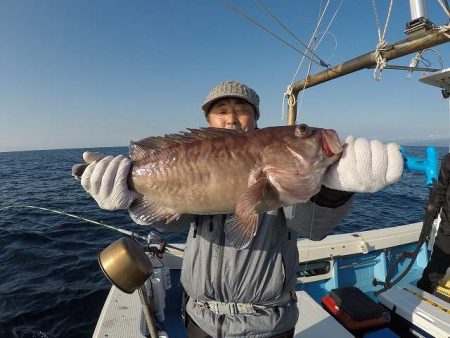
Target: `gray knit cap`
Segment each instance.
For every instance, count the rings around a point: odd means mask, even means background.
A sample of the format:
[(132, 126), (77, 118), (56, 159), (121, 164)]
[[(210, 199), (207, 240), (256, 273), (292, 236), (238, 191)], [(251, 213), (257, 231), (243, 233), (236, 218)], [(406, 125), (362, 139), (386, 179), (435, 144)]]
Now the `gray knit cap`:
[(249, 87), (243, 84), (233, 81), (228, 82), (223, 82), (218, 85), (211, 90), (205, 100), (201, 107), (205, 114), (206, 115), (209, 111), (213, 103), (219, 99), (230, 97), (235, 97), (244, 99), (254, 107), (256, 115), (256, 120), (258, 120), (260, 115), (259, 108), (259, 97), (255, 91)]

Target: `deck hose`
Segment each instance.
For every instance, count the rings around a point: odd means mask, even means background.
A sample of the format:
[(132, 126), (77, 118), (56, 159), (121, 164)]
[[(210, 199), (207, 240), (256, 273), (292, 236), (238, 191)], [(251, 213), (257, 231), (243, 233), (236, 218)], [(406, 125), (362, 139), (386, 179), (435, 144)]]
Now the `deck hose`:
[[(402, 252), (392, 263), (388, 271), (384, 282), (374, 279), (372, 283), (375, 286), (382, 284), (383, 288), (374, 292), (376, 296), (389, 289), (400, 281), (409, 271), (413, 265), (422, 246), (428, 237), (433, 225), (434, 220), (437, 218), (440, 208), (435, 204), (437, 187), (436, 180), (433, 180), (433, 184), (429, 191), (429, 195), (428, 202), (425, 207), (425, 214), (422, 228), (415, 250)], [(407, 267), (404, 270), (395, 280), (391, 281), (394, 276), (394, 273), (397, 269), (399, 263), (406, 258), (410, 258), (411, 260)]]

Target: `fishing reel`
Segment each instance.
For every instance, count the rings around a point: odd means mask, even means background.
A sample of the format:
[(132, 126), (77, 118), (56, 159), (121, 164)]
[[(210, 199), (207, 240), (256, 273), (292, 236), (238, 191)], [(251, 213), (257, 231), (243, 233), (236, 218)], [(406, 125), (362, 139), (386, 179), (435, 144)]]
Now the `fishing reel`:
[(147, 235), (147, 248), (148, 252), (156, 256), (157, 258), (162, 259), (167, 247), (167, 242), (162, 239), (159, 233), (152, 231)]

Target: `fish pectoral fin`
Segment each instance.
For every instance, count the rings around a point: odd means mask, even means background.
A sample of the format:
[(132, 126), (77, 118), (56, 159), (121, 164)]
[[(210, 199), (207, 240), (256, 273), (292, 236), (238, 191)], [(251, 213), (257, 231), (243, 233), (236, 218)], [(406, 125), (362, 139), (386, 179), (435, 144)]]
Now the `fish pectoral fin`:
[(227, 220), (225, 224), (226, 243), (238, 249), (243, 249), (247, 247), (256, 233), (259, 219), (257, 207), (260, 202), (263, 198), (269, 184), (268, 178), (264, 176), (259, 178), (238, 200), (236, 207), (235, 215)]
[(275, 187), (279, 194), (280, 198), (280, 202), (284, 203), (293, 204), (307, 201), (320, 190), (321, 182), (321, 176), (317, 175), (277, 169), (270, 169), (268, 173), (271, 182)]
[(226, 236), (225, 243), (226, 245), (234, 247), (239, 250), (247, 248), (256, 232), (259, 216), (258, 214), (250, 214), (243, 218), (239, 217), (235, 215), (227, 220), (224, 227)]
[(164, 208), (158, 207), (153, 203), (144, 197), (140, 197), (133, 202), (129, 208), (129, 212), (134, 222), (141, 225), (150, 225), (155, 222), (159, 221), (164, 220), (168, 223), (180, 217), (180, 215), (173, 210), (168, 208)]

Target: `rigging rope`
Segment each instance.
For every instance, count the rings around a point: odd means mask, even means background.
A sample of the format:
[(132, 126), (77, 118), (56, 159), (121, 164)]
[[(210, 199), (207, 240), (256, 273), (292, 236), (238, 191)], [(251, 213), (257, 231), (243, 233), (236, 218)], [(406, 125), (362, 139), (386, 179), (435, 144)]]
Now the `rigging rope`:
[[(317, 49), (323, 38), (328, 31), (336, 16), (343, 2), (343, 0), (341, 0), (341, 1), (331, 20), (321, 38), (317, 43), (314, 48), (314, 50)], [(317, 29), (318, 29), (323, 17), (323, 14), (320, 20), (317, 25), (311, 40), (310, 39), (310, 43), (315, 43), (315, 40), (317, 36)], [(303, 88), (302, 88), (300, 101), (298, 105), (301, 108), (303, 101), (305, 92), (306, 84), (308, 82), (305, 81)], [(307, 78), (311, 75), (312, 65), (310, 61), (306, 77)], [(325, 8), (324, 11), (325, 13)]]
[[(308, 44), (308, 51), (313, 43), (315, 44), (312, 50), (316, 50), (325, 35), (328, 31), (336, 16), (343, 2), (343, 0), (340, 3), (331, 20), (321, 38), (317, 44), (314, 43), (317, 37), (317, 31), (321, 23), (330, 3), (330, 0), (328, 0), (323, 10), (319, 10), (319, 18), (313, 33)], [(293, 86), (292, 86), (296, 76), (300, 68), (304, 61), (305, 57), (303, 57), (298, 66), (295, 74), (291, 82), (287, 89), (288, 105), (294, 105), (296, 100), (295, 95), (292, 94)], [(316, 194), (312, 207), (312, 212), (309, 231), (309, 238), (311, 238), (312, 236), (313, 227), (315, 216), (315, 205)], [(311, 240), (309, 239), (307, 243), (305, 264), (303, 272), (307, 271), (308, 263), (310, 246)], [(311, 71), (312, 66), (312, 62), (310, 61), (307, 72), (306, 79), (308, 77)], [(301, 98), (300, 105), (301, 106), (303, 100), (304, 90), (302, 90), (302, 94)], [(303, 291), (304, 283), (302, 283), (301, 291)], [(284, 112), (284, 98), (283, 100), (283, 114)], [(303, 89), (305, 89), (306, 85), (306, 80), (305, 85)], [(322, 7), (322, 1), (320, 7)]]
[(450, 32), (449, 34), (450, 28), (450, 24), (445, 24), (447, 25), (442, 25), (438, 27), (439, 31), (443, 34), (448, 38), (450, 38)]
[[(298, 109), (302, 107), (302, 105), (304, 97), (306, 85), (307, 81), (305, 81), (303, 88), (302, 88), (300, 100), (298, 104)], [(312, 63), (310, 62), (308, 66), (308, 68), (306, 78), (308, 78), (310, 76), (312, 68)], [(317, 48), (317, 44), (316, 47), (314, 48)]]
[[(283, 95), (282, 104), (282, 116), (281, 121), (283, 122), (284, 118), (284, 114), (285, 110), (284, 106), (285, 98), (288, 98), (288, 106), (292, 107), (296, 105), (297, 101), (296, 97), (293, 93), (293, 84), (302, 65), (305, 59), (305, 55), (304, 55), (299, 63), (292, 79), (290, 85), (289, 84), (286, 91)], [(328, 0), (323, 11), (322, 12), (321, 6), (322, 8), (322, 0), (321, 0), (319, 13), (318, 23), (317, 23), (314, 31), (308, 43), (307, 49), (308, 48), (309, 49), (314, 38), (315, 34), (329, 4), (330, 4), (330, 0)]]
[(443, 9), (445, 13), (449, 18), (450, 16), (450, 9), (449, 9), (447, 1), (445, 0), (445, 2), (442, 0), (438, 0), (439, 3)]
[(324, 67), (323, 66), (320, 61), (317, 61), (312, 58), (305, 53), (301, 51), (297, 48), (271, 31), (260, 24), (255, 20), (250, 17), (241, 11), (237, 8), (233, 6), (225, 0), (218, 0), (220, 1), (227, 7), (234, 11), (252, 23), (258, 27), (271, 35), (295, 51), (309, 59), (313, 62), (322, 67)]
[(374, 75), (374, 79), (378, 81), (381, 80), (381, 74), (387, 63), (387, 59), (383, 57), (382, 52), (386, 50), (387, 42), (385, 41), (385, 37), (387, 29), (391, 15), (393, 3), (393, 0), (390, 0), (389, 8), (384, 28), (381, 34), (380, 23), (376, 6), (375, 0), (372, 0), (372, 4), (376, 21), (379, 40), (379, 42), (376, 47), (374, 54), (375, 54), (376, 64), (373, 75)]
[(319, 32), (318, 36), (319, 35), (321, 35), (321, 37), (317, 44), (318, 45), (320, 44), (326, 34), (327, 34), (331, 35), (334, 40), (334, 45), (335, 43), (334, 49), (330, 55), (327, 59), (328, 60), (330, 60), (334, 55), (337, 49), (338, 45), (338, 41), (336, 37), (333, 33), (326, 30), (325, 32)]
[[(292, 107), (296, 104), (296, 97), (292, 94), (293, 88), (293, 84), (304, 61), (305, 57), (303, 57), (299, 63), (292, 79), (290, 85), (288, 85), (287, 90), (283, 95), (282, 106), (282, 120), (283, 122), (285, 109), (284, 103), (285, 98), (288, 97), (288, 105)], [(319, 10), (319, 18), (313, 33), (308, 44), (308, 48), (310, 47), (316, 37), (318, 29), (322, 21), (325, 14), (330, 3), (330, 0), (328, 0), (323, 10)], [(326, 34), (327, 34), (339, 11), (344, 0), (341, 1), (331, 19), (321, 38), (313, 50), (317, 49)], [(306, 81), (305, 85), (302, 91), (301, 102), (303, 101), (304, 90), (306, 86)], [(309, 76), (311, 68), (311, 63), (309, 69), (305, 78)], [(320, 7), (322, 7), (322, 1)]]
[[(339, 11), (341, 6), (343, 2), (343, 0), (341, 0), (341, 1), (333, 16), (324, 32), (321, 38), (317, 44), (317, 47), (320, 44), (324, 37), (327, 33), (331, 34), (335, 37), (336, 41), (336, 45), (335, 50), (337, 49), (337, 40), (335, 36), (331, 33), (328, 32), (329, 29)], [(334, 52), (333, 53), (334, 55)]]
[[(310, 39), (308, 44), (308, 48), (310, 47), (316, 34), (319, 27), (321, 23), (329, 5), (331, 0), (328, 0), (322, 12), (322, 10), (319, 11), (319, 16), (318, 21), (315, 28), (313, 33)], [(306, 54), (302, 57), (302, 58), (292, 79), (291, 82), (290, 86), (292, 86), (299, 71), (304, 61)], [(294, 103), (295, 105), (295, 101), (294, 99)]]
[[(428, 48), (423, 51), (424, 52), (430, 50), (428, 51), (432, 51), (435, 52), (437, 55), (438, 56), (441, 68), (442, 70), (444, 67), (441, 55), (440, 54), (437, 49), (432, 48)], [(431, 62), (430, 65), (431, 67)]]
[[(286, 92), (283, 96), (283, 102), (282, 121), (284, 117), (284, 98), (287, 97), (288, 99), (288, 106), (292, 107), (296, 105), (297, 104), (297, 100), (295, 95), (293, 95), (293, 84), (302, 65), (305, 59), (305, 55), (301, 60), (291, 81), (291, 84), (287, 87), (287, 91)], [(330, 0), (328, 0), (325, 6), (323, 12), (321, 9), (322, 5), (322, 1), (321, 1), (318, 21), (316, 25), (315, 29), (312, 35), (308, 44), (308, 48), (310, 47), (313, 41), (318, 28), (330, 3)], [(309, 77), (309, 72), (308, 72), (305, 78)], [(303, 93), (304, 91), (302, 89), (302, 95), (301, 100), (303, 97)], [(305, 81), (305, 85), (303, 89), (304, 89), (306, 85)]]

